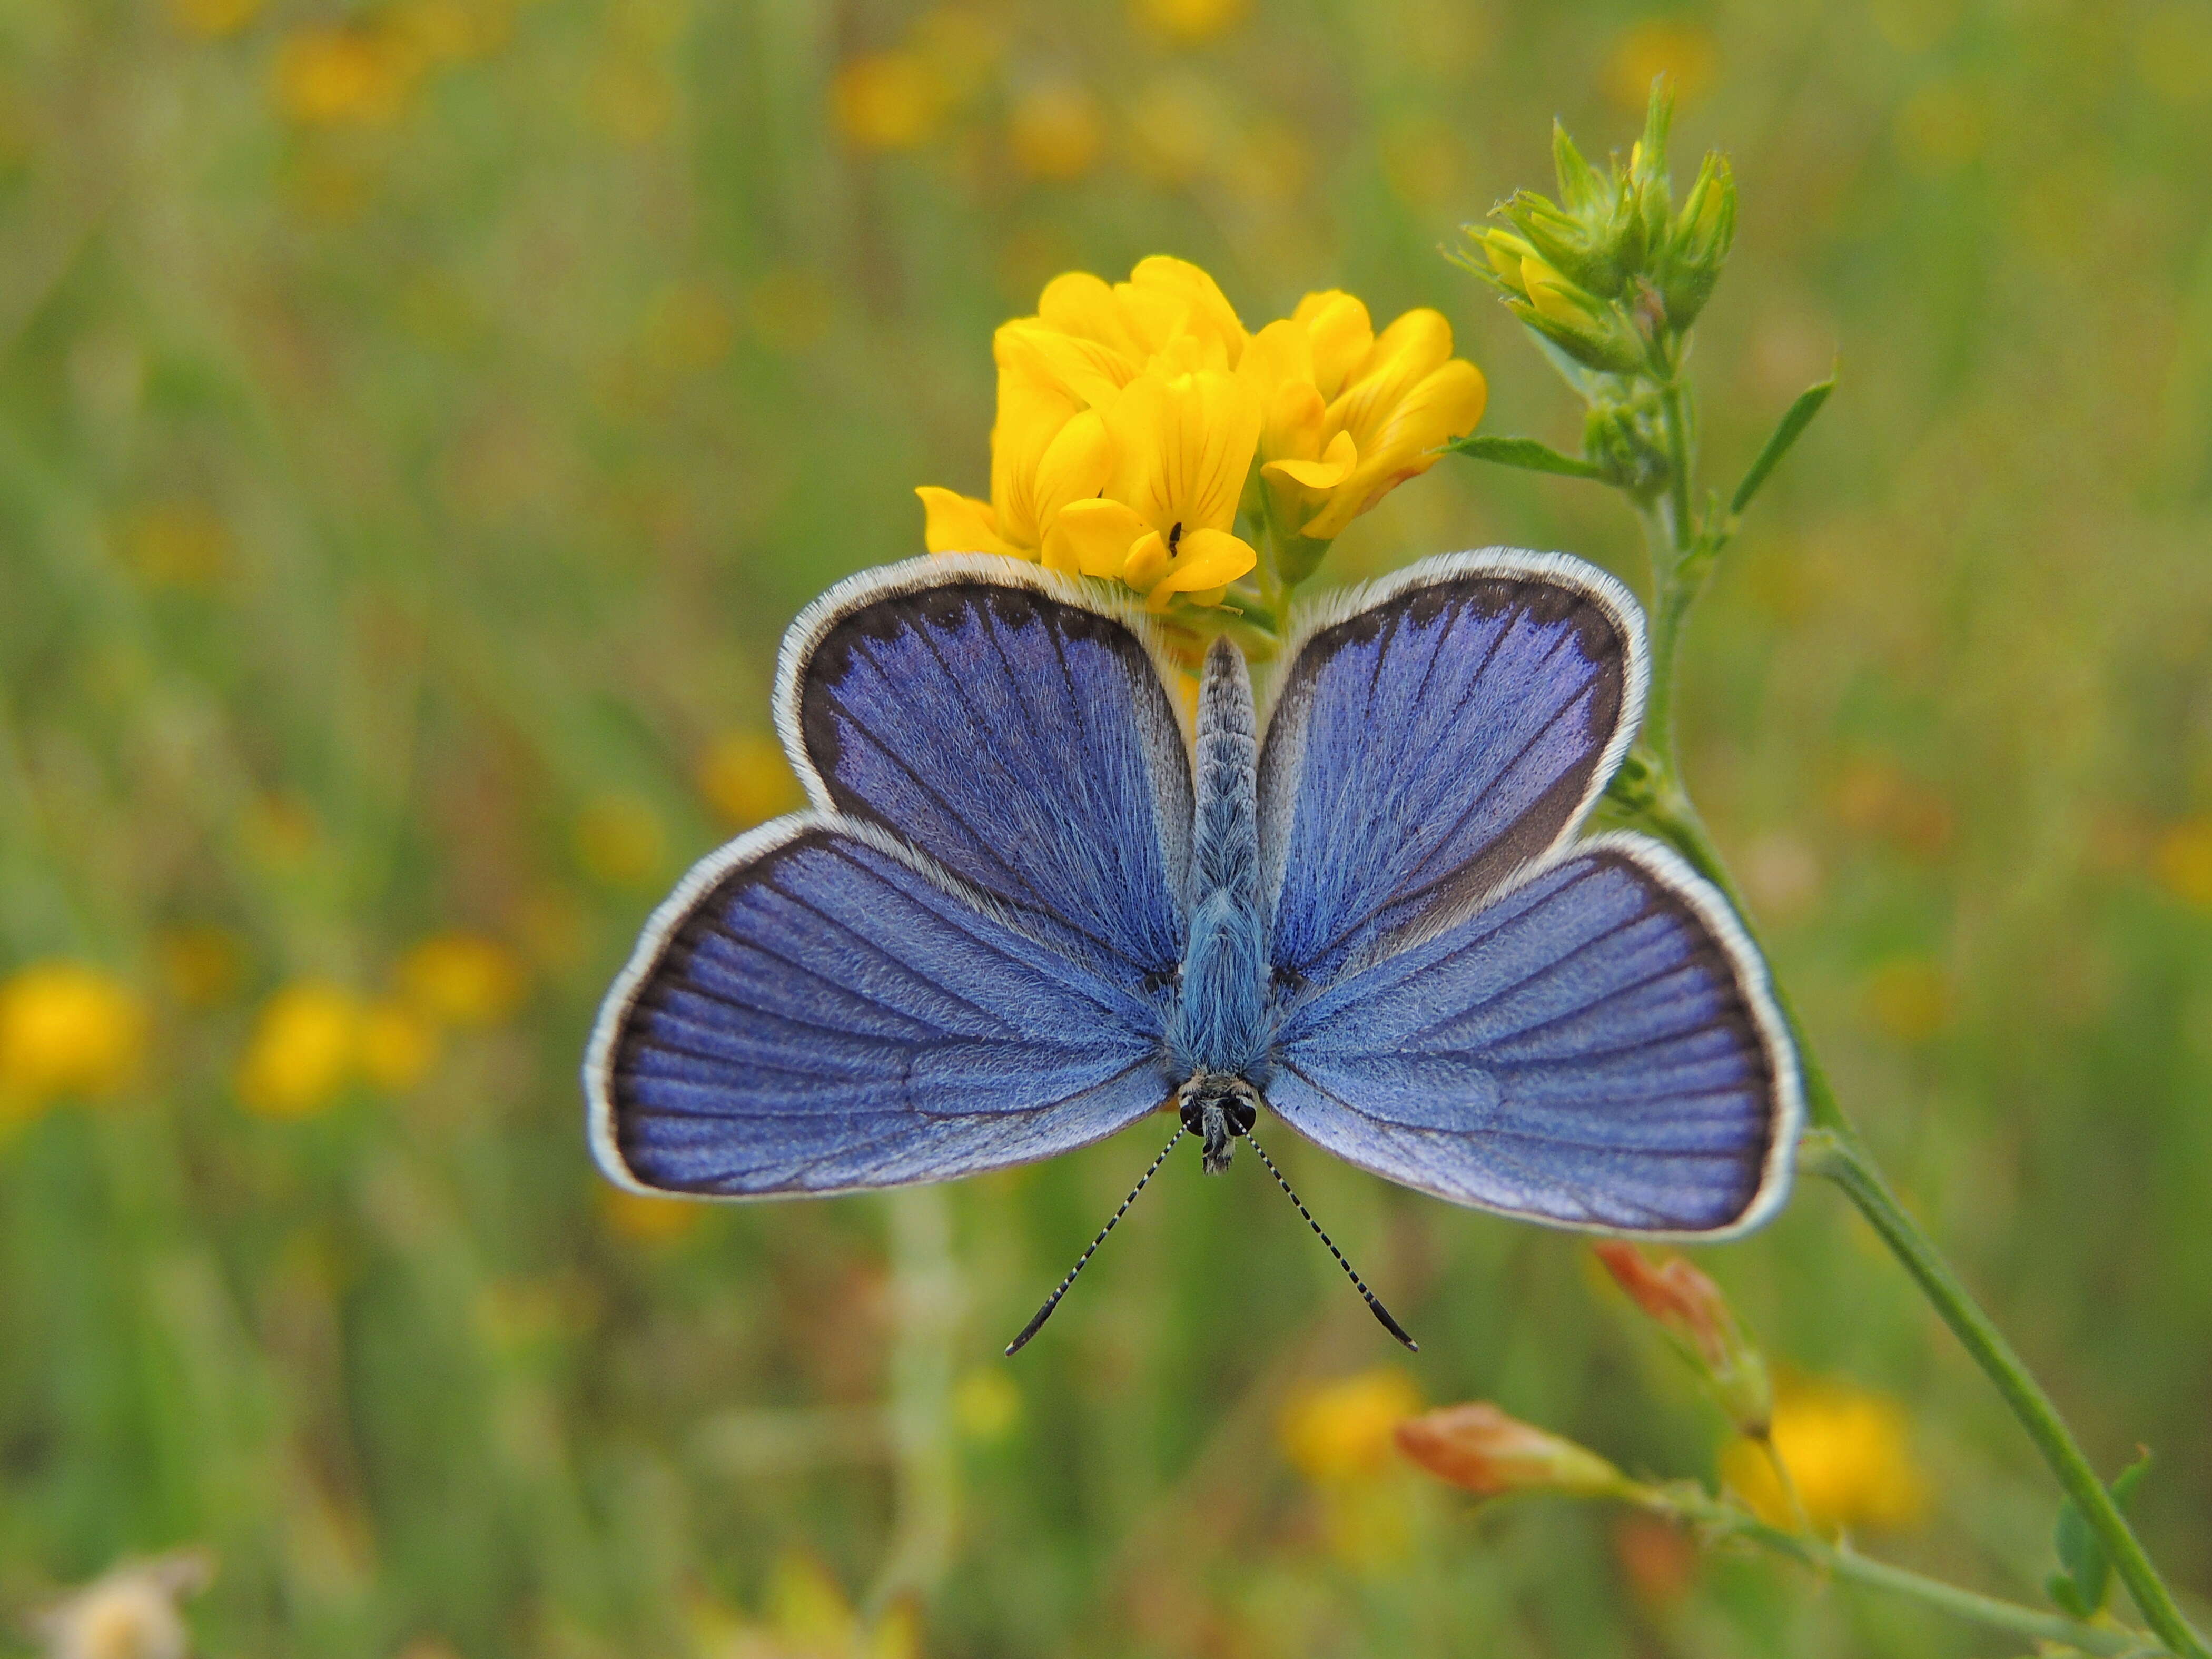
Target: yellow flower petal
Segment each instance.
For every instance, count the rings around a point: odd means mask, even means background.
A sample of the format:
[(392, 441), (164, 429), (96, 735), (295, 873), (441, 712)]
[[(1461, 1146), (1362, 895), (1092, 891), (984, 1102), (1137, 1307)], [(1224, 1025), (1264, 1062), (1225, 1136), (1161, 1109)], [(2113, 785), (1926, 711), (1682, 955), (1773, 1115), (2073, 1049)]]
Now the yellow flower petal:
[(1358, 459), (1357, 447), (1348, 432), (1338, 432), (1320, 460), (1285, 459), (1268, 462), (1261, 469), (1263, 475), (1285, 478), (1309, 489), (1331, 490), (1352, 471)]
[(1579, 300), (1578, 294), (1560, 273), (1534, 258), (1524, 258), (1521, 263), (1521, 278), (1532, 306), (1542, 315), (1571, 326), (1589, 326), (1595, 319), (1594, 313)]
[(1113, 286), (1089, 272), (1068, 272), (1050, 281), (1040, 296), (1037, 320), (1053, 331), (1095, 342), (1135, 362), (1147, 353), (1131, 329)]
[(1096, 407), (1111, 401), (1143, 366), (1143, 356), (1097, 339), (1051, 327), (1036, 319), (1022, 319), (1003, 325), (999, 331), (1001, 351), (1017, 356), (1026, 372), (1066, 395), (1079, 406)]
[(1113, 470), (1114, 444), (1104, 421), (1096, 410), (1085, 410), (1070, 419), (1040, 458), (1033, 489), (1039, 524), (1048, 541), (1052, 527), (1062, 508), (1073, 502), (1097, 496), (1107, 483)]
[(995, 514), (990, 504), (938, 486), (921, 486), (915, 489), (926, 509), (925, 544), (931, 553), (981, 552), (1028, 557), (998, 535)]
[(1025, 320), (1004, 325), (994, 334), (994, 347), (999, 369), (997, 416), (992, 432), (992, 500), (997, 533), (1008, 546), (1030, 557), (1042, 538), (1034, 489), (1039, 460), (1063, 427), (1086, 405), (1066, 388), (1024, 337)]
[(1119, 501), (1093, 498), (1069, 502), (1056, 516), (1042, 551), (1046, 567), (1066, 573), (1106, 577), (1122, 576), (1133, 544), (1154, 532), (1139, 514)]
[(1451, 357), (1453, 341), (1449, 321), (1433, 309), (1418, 308), (1399, 317), (1381, 334), (1329, 410), (1331, 419), (1340, 428), (1352, 431), (1363, 453), (1371, 453), (1373, 431), (1391, 408), (1421, 380)]
[(1224, 347), (1228, 368), (1238, 362), (1249, 337), (1233, 308), (1209, 274), (1193, 264), (1165, 256), (1143, 258), (1132, 270), (1130, 281), (1115, 290), (1139, 336), (1157, 352), (1173, 334), (1189, 334)]
[(1228, 531), (1232, 526), (1260, 433), (1261, 410), (1253, 386), (1226, 372), (1211, 371), (1169, 378), (1146, 374), (1133, 382), (1107, 416), (1118, 450), (1115, 478), (1108, 493), (1133, 507), (1165, 536), (1180, 526), (1184, 536), (1200, 529)]
[(1156, 531), (1149, 531), (1129, 550), (1119, 574), (1124, 583), (1139, 592), (1147, 592), (1164, 576), (1169, 567), (1170, 555), (1165, 538)]
[(1376, 343), (1370, 315), (1363, 302), (1339, 289), (1307, 294), (1293, 314), (1293, 320), (1304, 325), (1311, 343), (1313, 381), (1326, 399), (1337, 396), (1357, 366), (1368, 357)]
[(1222, 531), (1204, 529), (1186, 532), (1180, 539), (1170, 568), (1148, 590), (1148, 609), (1164, 611), (1177, 592), (1195, 595), (1222, 589), (1254, 568), (1257, 562), (1256, 550), (1240, 538)]

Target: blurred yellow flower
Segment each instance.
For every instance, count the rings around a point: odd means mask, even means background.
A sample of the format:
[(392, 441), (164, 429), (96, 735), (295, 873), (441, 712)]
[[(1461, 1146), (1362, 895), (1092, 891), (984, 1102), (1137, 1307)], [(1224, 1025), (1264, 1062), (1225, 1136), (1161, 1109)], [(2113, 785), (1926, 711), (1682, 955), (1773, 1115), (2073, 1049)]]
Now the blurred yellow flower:
[(915, 51), (902, 49), (867, 54), (847, 61), (836, 71), (830, 91), (832, 113), (840, 133), (854, 148), (865, 150), (893, 151), (917, 149), (933, 138), (951, 100), (928, 59)]
[(1395, 1367), (1380, 1367), (1328, 1383), (1308, 1385), (1293, 1393), (1278, 1414), (1278, 1439), (1288, 1461), (1310, 1481), (1321, 1485), (1372, 1479), (1391, 1467), (1395, 1427), (1423, 1407), (1419, 1393), (1407, 1375)]
[(1249, 0), (1133, 0), (1132, 9), (1139, 21), (1178, 41), (1193, 44), (1212, 39), (1243, 21), (1249, 9)]
[(235, 1088), (242, 1103), (258, 1115), (279, 1119), (305, 1117), (323, 1110), (355, 1077), (359, 1062), (364, 1008), (354, 994), (328, 982), (310, 980), (295, 982), (272, 994), (259, 1011), (235, 1075)]
[(2212, 813), (2190, 818), (2168, 828), (2158, 839), (2154, 863), (2158, 878), (2173, 894), (2193, 905), (2212, 910)]
[(659, 876), (665, 856), (665, 838), (659, 817), (648, 802), (630, 794), (610, 794), (587, 803), (579, 814), (573, 829), (573, 845), (580, 864), (587, 873), (613, 887), (647, 885)]
[(424, 1014), (446, 1024), (461, 1026), (494, 1025), (512, 1015), (527, 992), (527, 973), (515, 951), (498, 941), (471, 933), (448, 931), (421, 941), (403, 957), (397, 970), (397, 982), (406, 999)]
[(281, 46), (276, 62), (274, 90), (282, 113), (302, 125), (383, 125), (395, 118), (404, 107), (422, 65), (421, 55), (405, 40), (386, 32), (351, 24), (302, 27), (289, 36)]
[(1955, 82), (1935, 80), (1917, 89), (1899, 109), (1893, 123), (1893, 140), (1900, 159), (1915, 172), (1932, 175), (1951, 173), (1977, 159), (1985, 145), (1988, 123), (1981, 98), (1967, 87)]
[(736, 732), (725, 735), (715, 743), (700, 763), (696, 778), (700, 793), (733, 829), (745, 830), (801, 807), (805, 797), (776, 738), (763, 732)]
[(1407, 312), (1376, 336), (1364, 303), (1340, 290), (1306, 295), (1291, 318), (1268, 325), (1254, 340), (1245, 375), (1263, 400), (1265, 413), (1260, 450), (1272, 510), (1288, 531), (1313, 540), (1330, 540), (1395, 486), (1434, 465), (1439, 445), (1474, 429), (1486, 404), (1486, 382), (1472, 362), (1454, 357), (1450, 325), (1440, 313), (1425, 308)]
[(711, 1633), (711, 1646), (702, 1642), (700, 1650), (761, 1656), (761, 1659), (920, 1659), (920, 1624), (910, 1603), (899, 1601), (869, 1626), (855, 1611), (831, 1572), (810, 1553), (787, 1550), (773, 1565), (758, 1621), (741, 1620)]
[(1927, 1042), (1941, 1033), (1950, 1018), (1951, 1000), (1947, 979), (1939, 965), (1921, 957), (1896, 957), (1878, 965), (1866, 979), (1863, 989), (1864, 1005), (1877, 1027), (1897, 1042), (1915, 1045)]
[(1131, 143), (1130, 159), (1139, 176), (1164, 189), (1180, 189), (1194, 184), (1231, 149), (1236, 134), (1224, 112), (1224, 91), (1210, 78), (1186, 70), (1173, 70), (1153, 77), (1137, 92), (1126, 108)]
[(2212, 17), (2198, 0), (2169, 0), (2142, 15), (2136, 27), (2136, 56), (2138, 72), (2153, 93), (2174, 104), (2185, 106), (2212, 103)]
[(1626, 28), (1614, 42), (1605, 75), (1605, 90), (1613, 103), (1623, 110), (1640, 115), (1645, 109), (1655, 78), (1665, 75), (1678, 104), (1693, 104), (1711, 82), (1717, 65), (1717, 48), (1712, 33), (1698, 25), (1674, 19), (1645, 19)]
[(1029, 178), (1061, 182), (1080, 177), (1095, 165), (1103, 144), (1104, 124), (1096, 97), (1079, 83), (1054, 81), (1027, 87), (1015, 96), (1008, 117), (1008, 148), (1017, 168)]
[[(1930, 1498), (1927, 1480), (1911, 1455), (1906, 1414), (1895, 1401), (1840, 1382), (1786, 1382), (1778, 1391), (1771, 1433), (1772, 1445), (1789, 1470), (1809, 1517), (1823, 1528), (1905, 1528), (1923, 1518)], [(1779, 1528), (1793, 1526), (1790, 1506), (1763, 1449), (1749, 1440), (1738, 1440), (1722, 1455), (1722, 1474), (1762, 1519)]]
[(186, 1007), (204, 1008), (224, 1003), (236, 994), (243, 980), (246, 961), (246, 947), (236, 935), (219, 927), (202, 924), (180, 927), (163, 932), (155, 941), (156, 956), (171, 994)]
[(262, 0), (168, 0), (167, 10), (174, 23), (188, 33), (212, 38), (228, 36), (241, 30), (260, 9)]
[(57, 1096), (94, 1097), (116, 1094), (130, 1082), (142, 1060), (148, 1031), (145, 1009), (137, 992), (102, 969), (69, 961), (51, 961), (27, 965), (0, 983), (0, 1120), (35, 1111)]
[(125, 561), (138, 578), (155, 586), (200, 586), (222, 575), (230, 556), (230, 537), (223, 520), (205, 503), (191, 498), (150, 503), (131, 513), (122, 524), (120, 539)]
[(1021, 1391), (1004, 1365), (985, 1365), (969, 1370), (955, 1383), (951, 1402), (954, 1419), (963, 1434), (971, 1440), (988, 1443), (1003, 1438), (1018, 1424), (1024, 1409)]
[(735, 339), (737, 319), (730, 301), (715, 285), (700, 280), (673, 284), (656, 295), (647, 311), (641, 349), (653, 367), (672, 374), (709, 368), (726, 356)]
[(362, 1073), (373, 1085), (389, 1093), (403, 1093), (417, 1085), (436, 1060), (440, 1040), (435, 1027), (416, 1010), (397, 1001), (383, 1000), (368, 1004), (362, 1011), (356, 1031), (357, 1059)]
[(668, 1243), (688, 1234), (699, 1222), (703, 1206), (696, 1201), (638, 1194), (603, 1183), (599, 1188), (598, 1201), (603, 1218), (612, 1233), (634, 1243), (652, 1245)]

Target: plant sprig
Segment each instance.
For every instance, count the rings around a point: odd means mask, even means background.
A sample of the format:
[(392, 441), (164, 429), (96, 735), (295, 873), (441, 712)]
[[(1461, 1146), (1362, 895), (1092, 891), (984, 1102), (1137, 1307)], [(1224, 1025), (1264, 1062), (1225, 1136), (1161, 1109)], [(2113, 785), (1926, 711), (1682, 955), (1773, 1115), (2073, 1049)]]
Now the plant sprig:
[[(1708, 153), (1680, 208), (1673, 202), (1667, 156), (1673, 104), (1662, 81), (1654, 85), (1642, 139), (1601, 173), (1554, 127), (1558, 201), (1523, 190), (1493, 210), (1504, 225), (1468, 228), (1468, 246), (1453, 257), (1494, 288), (1586, 408), (1582, 457), (1567, 456), (1532, 438), (1476, 435), (1451, 447), (1480, 461), (1592, 481), (1621, 491), (1644, 523), (1651, 564), (1650, 690), (1642, 732), (1607, 793), (1613, 805), (1670, 844), (1729, 896), (1753, 932), (1739, 885), (1697, 811), (1681, 771), (1674, 723), (1675, 665), (1686, 622), (1749, 507), (1835, 391), (1834, 374), (1795, 398), (1726, 500), (1697, 487), (1698, 430), (1693, 388), (1686, 373), (1692, 327), (1717, 285), (1733, 239), (1737, 204), (1726, 159)], [(2067, 1495), (2057, 1532), (2063, 1572), (2049, 1587), (2069, 1620), (2097, 1620), (2150, 1651), (2148, 1634), (2127, 1631), (2104, 1611), (2110, 1574), (2126, 1584), (2149, 1631), (2179, 1659), (2211, 1659), (2119, 1507), (2143, 1465), (2135, 1465), (2108, 1486), (2100, 1480), (2045, 1391), (1900, 1202), (1844, 1111), (1783, 986), (1773, 988), (1796, 1037), (1810, 1122), (1800, 1146), (1800, 1168), (1834, 1182), (1868, 1219), (1996, 1388), (2050, 1465)], [(1850, 1558), (1809, 1544), (1791, 1553), (1842, 1573)], [(1960, 1605), (1987, 1598), (1942, 1585)], [(1734, 1535), (1781, 1547), (1735, 1525)]]

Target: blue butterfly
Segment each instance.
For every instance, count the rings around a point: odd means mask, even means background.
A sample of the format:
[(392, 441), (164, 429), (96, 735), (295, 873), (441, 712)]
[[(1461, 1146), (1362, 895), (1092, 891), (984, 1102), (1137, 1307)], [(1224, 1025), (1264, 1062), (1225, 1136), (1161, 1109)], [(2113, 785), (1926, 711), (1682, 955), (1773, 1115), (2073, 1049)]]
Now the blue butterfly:
[[(942, 1180), (1049, 1157), (1109, 1136), (1171, 1103), (1217, 1172), (1266, 1108), (1307, 1139), (1362, 1168), (1454, 1202), (1569, 1228), (1710, 1241), (1759, 1225), (1786, 1197), (1802, 1101), (1795, 1056), (1759, 958), (1720, 894), (1656, 840), (1576, 832), (1634, 738), (1650, 676), (1641, 611), (1620, 582), (1577, 559), (1500, 549), (1433, 558), (1308, 611), (1287, 640), (1263, 707), (1236, 645), (1217, 639), (1203, 661), (1192, 732), (1155, 624), (1094, 586), (999, 557), (936, 556), (859, 574), (823, 594), (793, 625), (780, 659), (775, 719), (812, 804), (708, 855), (655, 913), (601, 1010), (583, 1071), (592, 1150), (605, 1175), (629, 1189), (732, 1199), (837, 1193)], [(1408, 1337), (1352, 1274), (1393, 1334)]]

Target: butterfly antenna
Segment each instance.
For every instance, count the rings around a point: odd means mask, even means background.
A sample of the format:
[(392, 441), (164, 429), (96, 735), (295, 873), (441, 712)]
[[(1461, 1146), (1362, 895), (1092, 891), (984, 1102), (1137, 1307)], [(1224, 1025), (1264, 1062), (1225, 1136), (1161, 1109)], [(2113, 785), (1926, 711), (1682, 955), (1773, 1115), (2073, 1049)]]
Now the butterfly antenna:
[(1370, 1289), (1304, 1205), (1254, 1136), (1248, 1130), (1243, 1136), (1297, 1210), (1341, 1267), (1381, 1324), (1410, 1351), (1419, 1352), (1418, 1343), (1410, 1336)]
[(1180, 1127), (1051, 1295), (1005, 1352), (1008, 1358), (1015, 1354), (1041, 1330), (1079, 1273), (1157, 1172), (1185, 1132)]

